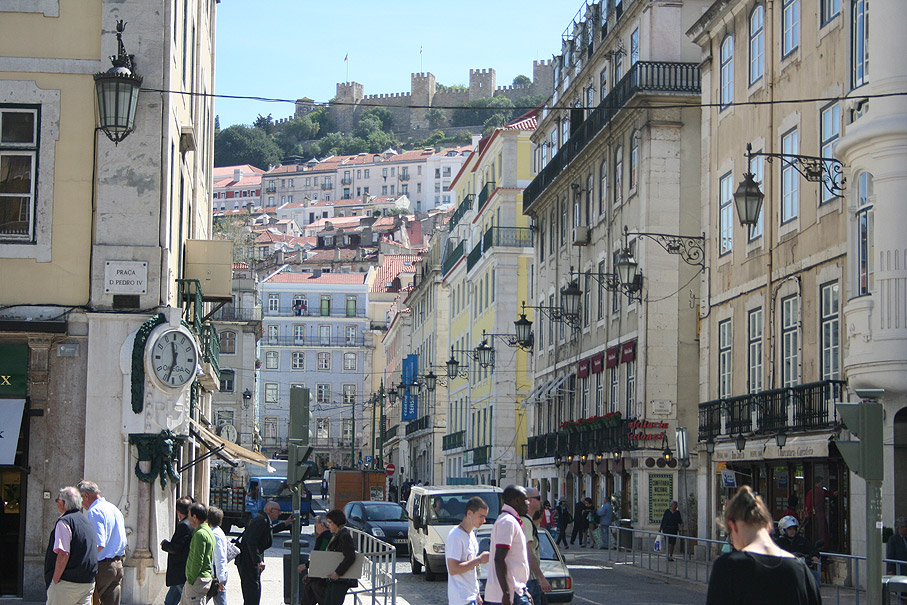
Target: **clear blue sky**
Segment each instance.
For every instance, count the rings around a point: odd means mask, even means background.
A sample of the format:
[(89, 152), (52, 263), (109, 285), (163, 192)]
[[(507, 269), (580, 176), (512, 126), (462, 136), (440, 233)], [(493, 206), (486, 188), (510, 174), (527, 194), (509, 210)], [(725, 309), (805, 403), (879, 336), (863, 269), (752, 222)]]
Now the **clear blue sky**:
[[(337, 82), (346, 81), (347, 67), (343, 57), (348, 54), (349, 79), (363, 84), (367, 95), (410, 91), (410, 74), (420, 70), (420, 46), (423, 70), (434, 73), (438, 82), (446, 85), (467, 84), (469, 68), (495, 68), (497, 85), (509, 85), (519, 73), (532, 77), (532, 60), (547, 59), (560, 50), (561, 35), (582, 4), (582, 0), (370, 0), (323, 1), (301, 0), (224, 0), (217, 5), (216, 93), (222, 94), (292, 99), (308, 97), (320, 102), (333, 98)], [(222, 128), (239, 123), (251, 124), (259, 113), (281, 119), (293, 114), (293, 104), (217, 99), (214, 107)]]

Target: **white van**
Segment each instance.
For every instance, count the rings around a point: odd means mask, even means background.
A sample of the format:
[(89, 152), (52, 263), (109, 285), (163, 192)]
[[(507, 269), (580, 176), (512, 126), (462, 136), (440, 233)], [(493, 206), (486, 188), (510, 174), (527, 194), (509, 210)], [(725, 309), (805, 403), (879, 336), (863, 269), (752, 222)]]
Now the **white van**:
[(427, 581), (433, 579), (438, 574), (446, 574), (445, 541), (450, 531), (461, 522), (465, 514), (467, 502), (474, 496), (480, 496), (489, 506), (486, 524), (493, 524), (500, 512), (502, 488), (485, 485), (465, 485), (461, 486), (412, 486), (406, 509), (409, 519), (408, 535), (412, 573), (419, 574), (424, 566)]

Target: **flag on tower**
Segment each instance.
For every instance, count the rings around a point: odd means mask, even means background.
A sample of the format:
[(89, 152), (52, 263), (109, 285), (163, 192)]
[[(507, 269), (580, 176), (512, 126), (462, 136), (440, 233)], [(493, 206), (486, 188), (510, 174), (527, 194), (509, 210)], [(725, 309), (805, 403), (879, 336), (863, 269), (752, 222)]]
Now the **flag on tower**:
[(348, 53), (347, 53), (344, 58), (344, 62), (348, 61)]

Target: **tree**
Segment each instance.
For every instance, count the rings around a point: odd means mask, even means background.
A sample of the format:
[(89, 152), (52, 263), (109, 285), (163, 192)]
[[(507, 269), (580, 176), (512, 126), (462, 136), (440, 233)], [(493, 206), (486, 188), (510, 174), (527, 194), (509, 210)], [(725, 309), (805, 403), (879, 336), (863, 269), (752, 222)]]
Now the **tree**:
[(393, 132), (393, 117), (390, 111), (384, 107), (375, 107), (362, 113), (360, 117), (360, 121), (367, 118), (376, 118), (380, 123), (380, 129), (386, 132)]
[(216, 133), (214, 142), (215, 166), (228, 166), (248, 163), (266, 170), (278, 163), (282, 154), (282, 150), (273, 139), (260, 129), (241, 125), (234, 125)]
[(253, 127), (261, 130), (270, 135), (273, 131), (274, 125), (271, 113), (266, 116), (262, 116), (260, 113), (253, 124)]
[(437, 130), (445, 124), (446, 120), (444, 113), (440, 110), (436, 108), (429, 108), (425, 113), (425, 117), (428, 122), (429, 126), (432, 130)]
[(254, 236), (250, 230), (246, 226), (246, 221), (248, 217), (245, 215), (235, 215), (227, 217), (219, 217), (214, 219), (213, 230), (216, 238), (229, 240), (233, 242), (233, 262), (241, 262), (249, 260), (249, 251), (254, 240)]
[(220, 124), (219, 115), (215, 115), (214, 125), (214, 129), (215, 133), (219, 131), (220, 131)]
[(527, 75), (520, 74), (514, 78), (512, 84), (514, 88), (523, 87), (528, 87), (532, 85), (532, 81)]
[(483, 98), (474, 100), (470, 102), (464, 107), (458, 108), (454, 110), (451, 120), (451, 125), (456, 126), (470, 126), (484, 124), (488, 119), (497, 114), (503, 115), (507, 121), (512, 118), (514, 112), (513, 108), (514, 106), (510, 99), (502, 95), (489, 98)]

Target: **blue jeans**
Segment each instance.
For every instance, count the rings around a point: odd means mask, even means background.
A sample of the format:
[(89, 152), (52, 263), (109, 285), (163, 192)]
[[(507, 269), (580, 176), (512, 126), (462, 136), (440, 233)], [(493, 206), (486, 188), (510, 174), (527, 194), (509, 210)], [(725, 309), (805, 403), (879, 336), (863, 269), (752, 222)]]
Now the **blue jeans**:
[(527, 590), (532, 599), (534, 605), (539, 605), (541, 602), (541, 595), (542, 593), (539, 581), (536, 579), (530, 579), (527, 583)]
[(167, 605), (178, 605), (180, 602), (184, 584), (170, 586), (166, 596), (164, 604)]
[[(531, 605), (530, 598), (526, 593), (518, 595), (514, 595), (512, 601), (512, 605)], [(485, 605), (501, 605), (501, 602), (494, 602), (484, 601)], [(534, 604), (539, 605), (539, 601)]]
[(209, 601), (213, 602), (216, 605), (227, 605), (227, 594), (225, 590), (217, 593), (214, 598)]
[(601, 548), (606, 549), (610, 548), (610, 526), (600, 525), (598, 529), (602, 538), (602, 544)]

